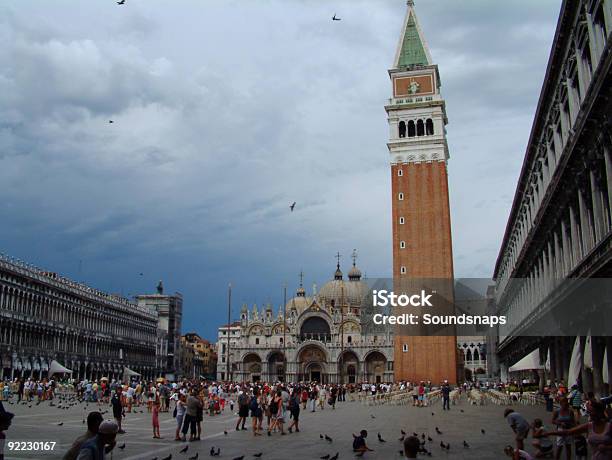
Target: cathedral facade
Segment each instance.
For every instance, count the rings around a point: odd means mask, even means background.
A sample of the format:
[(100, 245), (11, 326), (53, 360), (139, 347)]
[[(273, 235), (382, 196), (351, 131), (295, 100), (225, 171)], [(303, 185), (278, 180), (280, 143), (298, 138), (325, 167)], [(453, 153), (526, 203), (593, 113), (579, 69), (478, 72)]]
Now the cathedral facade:
[(318, 293), (314, 287), (311, 295), (307, 295), (301, 281), (295, 296), (275, 314), (271, 305), (262, 308), (241, 306), (238, 337), (231, 341), (230, 379), (241, 382), (272, 381), (313, 381), (329, 383), (393, 382), (393, 338), (391, 332), (374, 325), (366, 306), (371, 292), (353, 258), (353, 264), (346, 281), (338, 263), (333, 279), (326, 283)]

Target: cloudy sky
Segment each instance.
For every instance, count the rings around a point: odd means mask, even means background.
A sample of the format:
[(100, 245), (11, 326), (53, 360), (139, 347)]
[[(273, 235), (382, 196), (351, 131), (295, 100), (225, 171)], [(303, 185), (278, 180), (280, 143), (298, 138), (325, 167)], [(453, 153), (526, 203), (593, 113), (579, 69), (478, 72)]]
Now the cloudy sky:
[[(12, 1), (0, 4), (0, 222), (0, 251), (109, 291), (126, 295), (153, 291), (160, 278), (168, 291), (184, 294), (184, 331), (195, 330), (210, 338), (226, 316), (227, 282), (234, 284), (234, 312), (242, 302), (281, 305), (283, 281), (293, 294), (302, 268), (308, 290), (315, 281), (319, 286), (333, 274), (336, 250), (347, 268), (353, 247), (359, 251), (358, 265), (371, 278), (391, 275), (390, 179), (386, 144), (388, 133), (384, 103), (391, 93), (387, 69), (391, 66), (406, 6), (404, 0), (333, 1), (251, 0), (129, 0), (121, 7), (112, 0)], [(561, 0), (495, 2), (487, 0), (416, 0), (416, 10), (435, 62), (439, 65), (448, 115), (449, 167), (455, 270), (459, 277), (490, 277), (504, 230), (544, 74)], [(296, 212), (290, 214), (288, 205), (297, 200)], [(336, 12), (341, 22), (330, 21)]]

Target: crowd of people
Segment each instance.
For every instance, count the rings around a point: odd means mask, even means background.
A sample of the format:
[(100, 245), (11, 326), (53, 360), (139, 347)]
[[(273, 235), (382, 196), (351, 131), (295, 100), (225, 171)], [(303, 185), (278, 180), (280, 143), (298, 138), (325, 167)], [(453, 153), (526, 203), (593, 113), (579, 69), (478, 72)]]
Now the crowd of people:
[[(8, 382), (0, 382), (0, 400), (6, 401), (16, 397), (17, 402), (47, 401), (55, 399), (59, 388), (65, 396), (67, 390), (77, 400), (99, 407), (98, 411), (91, 411), (87, 417), (87, 431), (76, 439), (64, 458), (84, 460), (101, 458), (115, 446), (117, 437), (125, 432), (123, 424), (127, 412), (150, 413), (153, 439), (161, 439), (159, 413), (170, 412), (175, 420), (174, 440), (182, 442), (201, 440), (204, 416), (214, 417), (228, 412), (236, 417), (235, 431), (248, 430), (253, 437), (300, 433), (300, 414), (304, 411), (336, 410), (336, 405), (363, 397), (400, 390), (412, 397), (412, 406), (425, 408), (431, 404), (427, 397), (435, 390), (439, 390), (443, 410), (451, 410), (450, 394), (455, 388), (460, 394), (475, 388), (484, 391), (491, 389), (515, 391), (524, 385), (493, 383), (466, 383), (453, 388), (446, 380), (439, 385), (424, 381), (417, 383), (401, 382), (395, 383), (323, 384), (315, 382), (283, 383), (252, 382), (248, 383), (225, 382), (221, 383), (187, 379), (177, 382), (168, 382), (162, 378), (152, 382), (136, 380), (130, 382), (102, 379), (95, 381), (66, 382), (58, 383), (53, 380), (16, 379)], [(545, 388), (543, 394), (551, 419), (536, 418), (530, 422), (519, 412), (511, 408), (505, 409), (504, 416), (514, 433), (515, 444), (506, 446), (504, 453), (515, 460), (551, 457), (558, 459), (586, 459), (589, 452), (595, 460), (612, 460), (612, 411), (608, 409), (609, 400), (597, 400), (592, 393), (583, 394), (577, 386), (568, 389), (561, 383), (555, 383)], [(403, 439), (405, 457), (414, 459), (422, 448), (422, 441), (412, 435)], [(366, 443), (367, 429), (353, 435), (353, 449), (356, 455), (362, 456), (371, 450)], [(0, 440), (5, 438), (4, 432), (10, 425), (14, 415), (5, 410), (0, 401)], [(102, 406), (112, 406), (113, 420), (104, 420)], [(526, 450), (525, 443), (530, 434), (532, 439), (533, 456)]]

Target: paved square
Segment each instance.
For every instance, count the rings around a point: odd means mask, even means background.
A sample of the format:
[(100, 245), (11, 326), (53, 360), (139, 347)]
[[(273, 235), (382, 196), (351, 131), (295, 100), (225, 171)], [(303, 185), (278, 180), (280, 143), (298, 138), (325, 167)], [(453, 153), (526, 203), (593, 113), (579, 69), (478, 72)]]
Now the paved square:
[[(357, 402), (338, 403), (336, 411), (329, 408), (313, 413), (303, 410), (300, 416), (301, 432), (282, 436), (275, 432), (272, 436), (253, 437), (250, 431), (235, 432), (236, 417), (226, 408), (225, 414), (213, 417), (205, 416), (203, 424), (203, 441), (185, 444), (173, 441), (175, 422), (170, 413), (160, 414), (161, 440), (152, 440), (151, 415), (146, 413), (127, 414), (124, 423), (126, 434), (118, 436), (118, 445), (125, 443), (124, 450), (115, 449), (107, 458), (115, 460), (161, 459), (172, 453), (172, 459), (187, 459), (199, 452), (199, 459), (208, 458), (211, 446), (221, 447), (220, 459), (232, 459), (244, 454), (245, 460), (254, 459), (253, 454), (263, 452), (262, 460), (317, 459), (324, 455), (339, 452), (339, 459), (354, 459), (351, 433), (365, 428), (369, 431), (368, 445), (376, 451), (364, 455), (366, 459), (400, 459), (400, 428), (409, 433), (424, 433), (433, 439), (428, 448), (432, 453), (432, 458), (465, 459), (503, 459), (503, 446), (514, 441), (511, 430), (503, 418), (503, 405), (471, 406), (464, 399), (448, 412), (442, 411), (441, 401), (428, 408), (415, 408), (411, 406), (365, 406)], [(4, 451), (7, 459), (60, 459), (74, 439), (85, 431), (84, 418), (89, 411), (97, 409), (94, 404), (80, 404), (67, 410), (50, 407), (47, 402), (40, 405), (6, 405), (6, 409), (16, 413), (12, 428), (7, 432), (7, 441), (57, 441), (57, 445), (53, 453)], [(541, 407), (517, 405), (515, 409), (530, 420), (539, 417), (549, 424), (551, 416)], [(450, 444), (450, 452), (443, 451), (439, 445), (441, 440)], [(333, 438), (332, 444), (320, 439), (319, 434), (327, 434)], [(105, 419), (110, 416), (110, 407), (101, 406), (100, 411), (108, 410)], [(377, 439), (378, 431), (387, 442), (381, 444)], [(188, 444), (188, 451), (183, 454), (178, 451)], [(469, 450), (462, 446), (464, 439), (470, 446)], [(437, 426), (443, 435), (435, 434)]]

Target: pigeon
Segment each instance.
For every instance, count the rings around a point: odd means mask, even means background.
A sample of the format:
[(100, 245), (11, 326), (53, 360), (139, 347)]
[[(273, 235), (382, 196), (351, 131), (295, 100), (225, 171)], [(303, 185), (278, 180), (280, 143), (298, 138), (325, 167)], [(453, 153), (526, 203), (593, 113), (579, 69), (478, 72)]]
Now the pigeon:
[(461, 411), (459, 412), (464, 413), (464, 410), (462, 409), (459, 410)]
[(109, 120), (109, 124), (113, 124), (115, 122), (113, 120)]
[(372, 414), (370, 414), (370, 417), (373, 419), (377, 418)]
[(324, 439), (324, 438), (323, 434), (320, 434), (320, 439)]
[(402, 435), (399, 439), (398, 437), (398, 441), (404, 441), (405, 437), (405, 435)]
[(172, 458), (172, 454), (170, 454), (166, 457), (162, 458), (162, 460), (171, 460)]
[(442, 433), (437, 426), (436, 428), (435, 426), (435, 430), (437, 434), (441, 435)]
[(85, 424), (86, 422), (86, 421), (84, 418), (82, 421), (82, 424)]
[(244, 459), (244, 455), (241, 456), (237, 457), (236, 457), (232, 460), (242, 460)]
[(436, 414), (433, 412), (430, 414), (433, 416)]
[(332, 456), (329, 454), (323, 456), (321, 456), (320, 459), (323, 460), (330, 460), (328, 459)]
[(293, 212), (296, 205), (296, 202), (294, 202), (290, 205), (290, 209), (292, 213)]
[(441, 441), (440, 442), (440, 446), (443, 450), (445, 448), (445, 444)]
[(337, 452), (334, 456), (330, 457), (330, 460), (337, 460), (339, 456), (339, 452)]
[(326, 441), (331, 442), (333, 442), (333, 439), (327, 435), (324, 436), (324, 437)]
[(252, 455), (257, 458), (261, 458), (263, 454), (263, 452), (262, 452)]
[(468, 443), (464, 440), (463, 442), (463, 446), (466, 448), (469, 448), (470, 447)]
[(447, 451), (450, 450), (450, 443), (448, 443), (445, 448), (446, 448)]
[(399, 450), (398, 453), (399, 455), (403, 457), (404, 456), (404, 452), (403, 450)]
[[(415, 432), (414, 432), (411, 434), (415, 437), (418, 437), (418, 434)], [(406, 434), (404, 433), (402, 432), (402, 434)]]
[(224, 435), (228, 435), (228, 431), (226, 430), (224, 430)]
[(56, 425), (60, 426), (63, 426), (63, 422), (61, 422)]
[(127, 0), (121, 0), (116, 3), (119, 5), (124, 5), (126, 1)]
[(402, 429), (400, 430), (402, 435), (406, 435), (406, 432)]
[(189, 460), (197, 460), (199, 456), (199, 452), (197, 452), (194, 456), (190, 457), (189, 456)]
[(485, 434), (485, 430), (483, 429), (481, 429), (481, 433), (484, 435)]
[(378, 433), (377, 438), (378, 436), (378, 441), (382, 443), (386, 442), (382, 437), (380, 433)]
[(432, 442), (433, 440), (429, 435), (427, 438), (429, 442)]
[(342, 18), (338, 18), (334, 12), (333, 18), (332, 16), (332, 21), (340, 21), (341, 19)]
[(188, 445), (186, 446), (178, 452), (182, 453), (186, 453), (189, 447)]
[(122, 450), (125, 449), (126, 446), (124, 442), (122, 445), (118, 446), (118, 449)]
[(214, 456), (219, 456), (220, 454), (220, 449), (221, 451), (220, 447), (218, 447), (216, 453), (215, 452)]
[(212, 446), (210, 450), (210, 456), (214, 456), (215, 454), (214, 446)]

